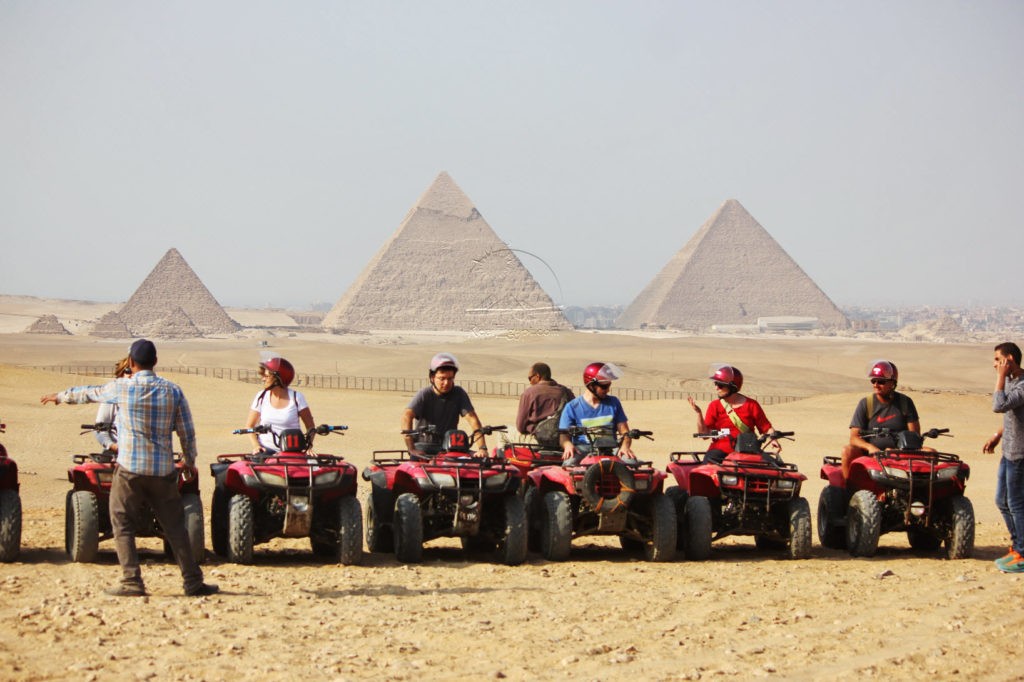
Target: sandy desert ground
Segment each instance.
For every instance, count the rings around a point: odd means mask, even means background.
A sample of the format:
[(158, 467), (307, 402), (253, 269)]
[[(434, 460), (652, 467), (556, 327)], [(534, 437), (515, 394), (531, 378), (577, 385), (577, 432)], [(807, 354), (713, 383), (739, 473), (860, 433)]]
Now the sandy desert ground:
[[(755, 549), (751, 537), (717, 540), (709, 562), (653, 564), (623, 554), (615, 540), (590, 537), (574, 541), (572, 560), (554, 564), (532, 554), (523, 566), (508, 567), (463, 554), (456, 540), (431, 541), (419, 565), (400, 565), (392, 556), (366, 555), (361, 566), (343, 567), (316, 560), (300, 540), (258, 545), (254, 566), (232, 565), (210, 555), (206, 577), (223, 588), (219, 595), (196, 600), (181, 597), (177, 568), (161, 559), (159, 541), (148, 540), (144, 575), (152, 595), (142, 600), (115, 599), (100, 592), (119, 575), (111, 544), (105, 542), (97, 564), (70, 564), (63, 550), (63, 505), (71, 454), (94, 450), (91, 435), (79, 435), (78, 425), (93, 420), (92, 406), (40, 406), (39, 395), (90, 380), (28, 367), (64, 363), (114, 362), (128, 342), (0, 333), (0, 416), (8, 428), (2, 442), (20, 465), (24, 526), (21, 556), (0, 568), (1, 669), (9, 680), (434, 679), (855, 679), (1019, 679), (1021, 577), (997, 573), (991, 561), (1003, 553), (1009, 539), (992, 501), (997, 457), (980, 453), (980, 445), (1000, 422), (990, 411), (991, 346), (885, 344), (853, 339), (656, 337), (579, 333), (455, 339), (425, 335), (275, 336), (269, 344), (306, 372), (417, 378), (432, 353), (446, 348), (461, 357), (464, 377), (522, 382), (531, 361), (547, 360), (561, 380), (570, 381), (593, 358), (619, 362), (628, 372), (622, 385), (706, 391), (705, 368), (713, 360), (731, 361), (745, 370), (748, 394), (797, 395), (803, 399), (766, 408), (776, 427), (798, 432), (782, 454), (809, 476), (803, 492), (816, 510), (821, 456), (839, 451), (855, 401), (868, 391), (862, 372), (871, 358), (887, 356), (900, 364), (902, 383), (923, 414), (923, 425), (949, 427), (956, 437), (941, 444), (973, 466), (968, 490), (977, 514), (975, 557), (957, 562), (913, 553), (902, 535), (884, 535), (878, 556), (865, 560), (815, 545), (811, 559), (793, 562)], [(401, 447), (397, 424), (408, 394), (304, 389), (318, 422), (346, 423), (349, 435), (320, 443), (320, 450), (342, 453), (362, 469), (374, 449)], [(218, 453), (239, 451), (244, 443), (230, 431), (242, 425), (256, 387), (235, 381), (168, 374), (184, 387), (196, 416), (202, 473)], [(698, 449), (692, 415), (682, 399), (626, 403), (632, 425), (656, 432), (636, 449), (663, 468), (671, 450)], [(259, 353), (255, 339), (158, 341), (162, 366), (254, 367)], [(487, 424), (513, 421), (515, 399), (477, 398), (477, 410)], [(204, 504), (209, 504), (210, 478), (203, 473)]]

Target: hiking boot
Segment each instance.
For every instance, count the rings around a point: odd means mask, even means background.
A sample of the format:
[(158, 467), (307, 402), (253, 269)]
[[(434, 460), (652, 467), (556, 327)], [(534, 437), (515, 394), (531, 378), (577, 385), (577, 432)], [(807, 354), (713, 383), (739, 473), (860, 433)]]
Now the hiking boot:
[(1014, 552), (1014, 556), (1007, 561), (1001, 563), (997, 560), (996, 565), (1001, 572), (1008, 573), (1024, 573), (1024, 558), (1018, 553)]
[(219, 589), (218, 585), (212, 584), (200, 583), (199, 585), (185, 590), (185, 595), (194, 597), (203, 596), (209, 596), (218, 593)]
[(106, 588), (102, 591), (108, 595), (118, 597), (141, 597), (146, 596), (146, 591), (142, 585), (120, 584), (114, 587)]

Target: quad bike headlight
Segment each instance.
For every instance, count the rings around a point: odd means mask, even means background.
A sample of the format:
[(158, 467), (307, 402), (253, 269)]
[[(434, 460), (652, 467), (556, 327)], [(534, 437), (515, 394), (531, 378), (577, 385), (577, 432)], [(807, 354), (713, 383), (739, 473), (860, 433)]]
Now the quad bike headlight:
[(638, 491), (645, 491), (648, 489), (650, 480), (646, 479), (636, 479), (634, 482), (634, 489)]
[(779, 490), (793, 490), (795, 486), (795, 481), (788, 479), (780, 479), (775, 482), (775, 488)]
[(939, 480), (951, 480), (957, 477), (959, 473), (959, 467), (946, 467), (948, 468), (941, 469), (936, 472), (936, 478)]
[(113, 474), (114, 473), (101, 471), (97, 473), (97, 479), (100, 484), (112, 484)]
[(499, 489), (503, 487), (508, 479), (509, 474), (506, 472), (487, 477), (484, 481), (484, 489)]
[(719, 480), (720, 484), (724, 486), (734, 486), (738, 485), (739, 476), (732, 474), (719, 474)]
[(324, 472), (315, 477), (314, 482), (314, 487), (327, 487), (335, 485), (338, 481), (340, 477), (340, 472), (336, 471), (327, 471), (329, 472)]
[(448, 474), (442, 474), (436, 473), (434, 474), (428, 474), (431, 481), (436, 487), (443, 488), (455, 488), (455, 476)]
[(883, 470), (886, 476), (893, 478), (907, 479), (909, 476), (907, 470), (891, 467), (883, 467)]
[(258, 478), (265, 486), (287, 487), (287, 481), (285, 477), (281, 475), (263, 472), (258, 474)]

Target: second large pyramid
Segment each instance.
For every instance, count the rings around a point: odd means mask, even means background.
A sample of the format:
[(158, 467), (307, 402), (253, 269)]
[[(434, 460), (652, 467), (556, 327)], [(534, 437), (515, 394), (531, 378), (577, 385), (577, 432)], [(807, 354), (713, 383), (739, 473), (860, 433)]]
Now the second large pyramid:
[(814, 282), (738, 201), (731, 199), (723, 203), (692, 238), (665, 266), (617, 319), (615, 325), (626, 330), (652, 326), (697, 331), (706, 330), (714, 325), (757, 324), (758, 318), (785, 316), (814, 317), (822, 327), (844, 328), (849, 325), (847, 318)]

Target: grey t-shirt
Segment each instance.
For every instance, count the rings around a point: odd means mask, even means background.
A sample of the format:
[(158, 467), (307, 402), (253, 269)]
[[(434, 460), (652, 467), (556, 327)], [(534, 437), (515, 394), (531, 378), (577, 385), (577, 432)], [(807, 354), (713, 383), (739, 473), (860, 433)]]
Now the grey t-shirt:
[(1016, 379), (1007, 378), (1005, 384), (1004, 391), (996, 391), (993, 395), (993, 412), (1004, 414), (1003, 425), (1004, 431), (1002, 441), (1003, 458), (1014, 461), (1024, 459), (1024, 374)]
[(457, 429), (460, 417), (474, 411), (473, 406), (467, 393), (459, 386), (453, 387), (451, 391), (443, 395), (439, 395), (428, 385), (419, 391), (413, 398), (407, 407), (412, 410), (415, 417), (414, 428), (420, 428), (427, 425), (436, 425), (438, 432), (435, 441), (440, 443), (445, 431)]

